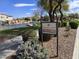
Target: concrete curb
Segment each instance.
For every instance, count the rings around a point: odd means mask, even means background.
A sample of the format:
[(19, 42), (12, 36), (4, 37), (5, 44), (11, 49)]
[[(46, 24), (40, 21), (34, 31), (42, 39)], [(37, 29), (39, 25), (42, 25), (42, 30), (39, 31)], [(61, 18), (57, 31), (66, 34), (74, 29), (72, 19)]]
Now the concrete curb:
[(72, 59), (79, 59), (79, 28), (78, 26), (76, 37), (75, 44), (74, 48), (73, 57)]

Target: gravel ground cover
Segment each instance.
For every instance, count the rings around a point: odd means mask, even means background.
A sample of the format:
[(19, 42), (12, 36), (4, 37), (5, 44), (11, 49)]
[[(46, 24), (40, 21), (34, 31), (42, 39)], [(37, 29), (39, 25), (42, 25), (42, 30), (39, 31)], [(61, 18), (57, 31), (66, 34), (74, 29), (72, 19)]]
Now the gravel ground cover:
[[(71, 29), (71, 30), (67, 32), (68, 31), (64, 31), (67, 29), (63, 28), (59, 28), (59, 39), (58, 48), (59, 54), (58, 52), (58, 57), (52, 58), (48, 58), (51, 59), (72, 59), (74, 46), (76, 35), (76, 29)], [(56, 37), (52, 37), (52, 39), (48, 41), (43, 43), (43, 46), (47, 48), (49, 53), (49, 56), (52, 57), (56, 55)], [(68, 35), (70, 36), (67, 36)]]

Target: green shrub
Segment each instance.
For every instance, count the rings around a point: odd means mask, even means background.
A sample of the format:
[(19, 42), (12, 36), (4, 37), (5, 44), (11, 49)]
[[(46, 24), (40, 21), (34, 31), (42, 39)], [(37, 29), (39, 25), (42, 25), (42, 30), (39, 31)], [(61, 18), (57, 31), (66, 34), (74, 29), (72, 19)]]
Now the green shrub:
[(48, 59), (48, 55), (47, 51), (49, 51), (47, 49), (43, 48), (37, 39), (33, 39), (31, 40), (30, 38), (29, 40), (25, 42), (25, 43), (21, 45), (19, 49), (18, 49), (16, 54), (18, 59)]
[(73, 21), (76, 22), (79, 26), (79, 21), (77, 20)]
[(51, 35), (47, 34), (43, 34), (43, 41), (49, 41), (51, 39)]
[[(22, 44), (20, 46), (17, 50), (16, 53), (17, 59), (48, 59), (48, 52), (46, 51), (49, 51), (45, 48), (43, 48), (40, 42), (37, 38), (38, 37), (33, 37), (31, 36), (31, 38), (30, 38)], [(33, 36), (35, 35), (33, 31), (32, 35), (33, 33)], [(32, 34), (28, 34), (30, 35)]]
[(73, 29), (77, 29), (78, 25), (76, 22), (73, 21), (69, 23), (70, 27)]
[(67, 26), (67, 22), (65, 20), (62, 24), (62, 27), (66, 27)]
[(39, 41), (42, 41), (42, 38), (44, 42), (47, 41), (49, 41), (51, 39), (51, 35), (47, 34), (43, 34), (43, 38), (42, 36), (41, 29), (39, 31)]

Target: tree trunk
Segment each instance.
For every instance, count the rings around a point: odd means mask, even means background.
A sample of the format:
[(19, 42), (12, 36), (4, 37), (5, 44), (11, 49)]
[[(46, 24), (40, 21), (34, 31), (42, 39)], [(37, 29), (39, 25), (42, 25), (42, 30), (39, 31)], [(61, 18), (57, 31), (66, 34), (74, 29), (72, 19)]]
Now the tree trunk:
[(50, 5), (49, 14), (50, 22), (53, 22), (52, 15), (53, 8), (52, 4), (52, 0), (49, 0), (49, 7)]
[(50, 22), (53, 22), (52, 15), (50, 11), (49, 14)]
[(55, 18), (54, 14), (55, 14), (56, 11), (57, 13), (57, 8), (60, 6), (58, 5), (54, 8), (53, 12), (52, 16), (53, 14), (52, 18), (53, 16), (53, 20)]
[(59, 11), (61, 15), (60, 20), (62, 24), (63, 21), (63, 14), (61, 10), (62, 7), (60, 3), (60, 7)]

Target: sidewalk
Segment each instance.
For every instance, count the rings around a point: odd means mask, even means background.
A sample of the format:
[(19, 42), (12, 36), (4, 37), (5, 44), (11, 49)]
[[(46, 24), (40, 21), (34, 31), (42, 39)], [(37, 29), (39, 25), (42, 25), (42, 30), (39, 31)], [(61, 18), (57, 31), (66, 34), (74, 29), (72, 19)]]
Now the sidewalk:
[(79, 26), (77, 30), (77, 31), (75, 44), (74, 48), (73, 57), (72, 59), (79, 59)]

